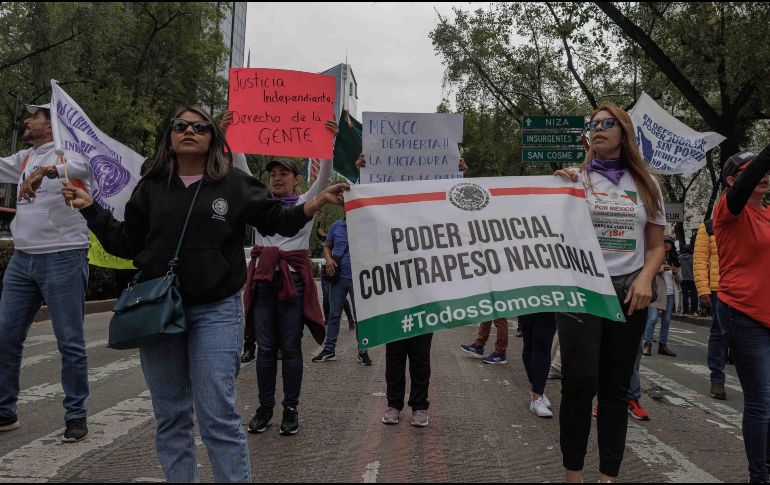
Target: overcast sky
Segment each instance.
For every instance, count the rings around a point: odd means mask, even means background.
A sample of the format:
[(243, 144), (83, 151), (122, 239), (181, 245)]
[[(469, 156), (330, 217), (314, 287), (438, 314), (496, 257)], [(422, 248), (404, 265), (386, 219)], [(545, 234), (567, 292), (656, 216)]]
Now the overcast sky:
[(249, 2), (247, 11), (246, 56), (251, 49), (251, 67), (273, 68), (320, 72), (345, 61), (346, 52), (358, 84), (358, 118), (365, 111), (418, 112), (434, 112), (442, 99), (442, 80), (444, 69), (428, 35), (438, 22), (434, 6), (443, 16), (452, 18), (452, 5), (467, 9), (476, 7), (468, 2), (438, 3), (260, 3)]

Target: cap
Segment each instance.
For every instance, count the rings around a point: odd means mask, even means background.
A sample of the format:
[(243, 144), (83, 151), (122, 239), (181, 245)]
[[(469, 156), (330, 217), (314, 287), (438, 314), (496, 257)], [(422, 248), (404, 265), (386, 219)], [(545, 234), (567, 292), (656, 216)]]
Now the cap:
[(26, 106), (27, 111), (31, 114), (35, 114), (39, 109), (44, 109), (50, 111), (50, 103), (42, 105), (33, 105), (31, 104)]
[(728, 176), (735, 176), (745, 168), (756, 156), (755, 152), (745, 151), (733, 155), (729, 158), (727, 160), (723, 166), (722, 174), (723, 179), (726, 180)]
[(675, 240), (674, 236), (670, 235), (665, 235), (664, 237), (664, 241), (667, 242), (671, 242), (669, 243), (675, 244)]
[(299, 170), (295, 162), (291, 160), (287, 159), (278, 159), (274, 160), (267, 164), (266, 169), (267, 172), (271, 171), (276, 165), (280, 165), (290, 171), (295, 175), (299, 175)]

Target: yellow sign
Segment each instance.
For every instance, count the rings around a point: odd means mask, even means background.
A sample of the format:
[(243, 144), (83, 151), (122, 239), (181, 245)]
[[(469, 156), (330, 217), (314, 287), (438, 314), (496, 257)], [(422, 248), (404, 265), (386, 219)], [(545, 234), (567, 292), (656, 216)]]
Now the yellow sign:
[(114, 256), (106, 251), (93, 233), (90, 233), (90, 248), (88, 256), (89, 262), (91, 265), (113, 269), (135, 269), (131, 261)]

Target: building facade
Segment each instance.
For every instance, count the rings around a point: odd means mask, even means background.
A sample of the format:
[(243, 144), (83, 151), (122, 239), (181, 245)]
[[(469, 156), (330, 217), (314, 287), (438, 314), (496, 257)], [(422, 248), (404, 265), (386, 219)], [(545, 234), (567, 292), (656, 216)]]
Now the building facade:
[(335, 76), (336, 82), (335, 115), (338, 121), (343, 109), (348, 109), (350, 114), (358, 120), (357, 106), (358, 94), (357, 82), (351, 67), (349, 64), (342, 63), (320, 73), (323, 74)]
[(236, 67), (244, 67), (245, 63), (245, 40), (247, 8), (247, 2), (229, 2), (219, 4), (229, 6), (220, 25), (224, 43), (229, 47), (229, 56), (225, 60), (221, 73), (224, 78), (229, 79), (229, 69)]

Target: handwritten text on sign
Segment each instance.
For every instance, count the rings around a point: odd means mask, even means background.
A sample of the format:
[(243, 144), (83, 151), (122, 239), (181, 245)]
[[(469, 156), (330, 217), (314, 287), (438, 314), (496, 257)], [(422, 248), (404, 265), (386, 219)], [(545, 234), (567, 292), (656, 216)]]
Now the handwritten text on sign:
[(460, 157), (458, 143), (462, 142), (463, 128), (463, 118), (461, 114), (389, 113), (363, 112), (363, 149), (367, 159), (367, 165), (361, 172), (361, 183), (375, 183), (403, 181), (463, 178), (458, 169)]
[(336, 82), (335, 77), (295, 71), (255, 68), (253, 69), (230, 69), (230, 109), (233, 113), (233, 120), (227, 131), (227, 138), (234, 152), (304, 158), (318, 158), (331, 159), (333, 155), (333, 135), (325, 126), (325, 121), (334, 119), (334, 109)]

